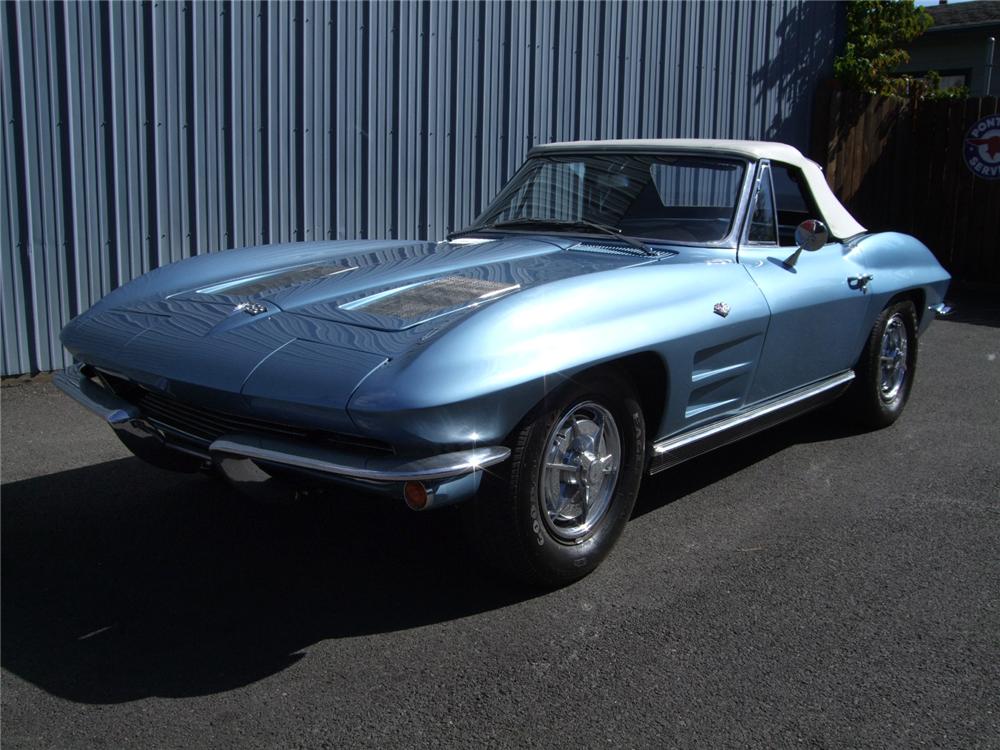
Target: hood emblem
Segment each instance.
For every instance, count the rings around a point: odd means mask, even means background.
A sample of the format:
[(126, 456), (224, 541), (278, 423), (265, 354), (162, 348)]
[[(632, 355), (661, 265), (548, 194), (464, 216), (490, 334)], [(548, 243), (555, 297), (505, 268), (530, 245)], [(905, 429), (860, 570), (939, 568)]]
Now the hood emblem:
[(720, 302), (715, 304), (713, 309), (714, 313), (724, 318), (728, 316), (731, 310), (730, 305), (724, 302)]
[(263, 304), (256, 302), (245, 302), (235, 305), (234, 312), (242, 311), (250, 315), (257, 315), (267, 311), (267, 307)]

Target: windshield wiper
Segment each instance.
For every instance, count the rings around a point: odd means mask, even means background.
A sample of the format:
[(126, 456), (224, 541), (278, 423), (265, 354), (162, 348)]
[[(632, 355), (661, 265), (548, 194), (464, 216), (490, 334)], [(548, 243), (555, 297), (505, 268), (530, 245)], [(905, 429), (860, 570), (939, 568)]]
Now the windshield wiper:
[(652, 256), (656, 254), (648, 245), (633, 237), (623, 234), (621, 230), (612, 226), (586, 220), (570, 220), (531, 218), (522, 218), (500, 221), (464, 230), (449, 237), (476, 231), (524, 226), (545, 226), (569, 228), (576, 227), (593, 229), (601, 233), (610, 235), (640, 250), (643, 254)]

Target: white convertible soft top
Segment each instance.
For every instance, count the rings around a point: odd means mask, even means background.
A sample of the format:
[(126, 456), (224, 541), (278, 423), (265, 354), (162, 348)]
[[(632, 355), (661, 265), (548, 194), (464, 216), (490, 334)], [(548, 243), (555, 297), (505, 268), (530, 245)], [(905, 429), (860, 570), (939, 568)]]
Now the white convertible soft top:
[(814, 198), (832, 236), (843, 239), (866, 231), (838, 200), (827, 183), (819, 165), (801, 154), (797, 149), (786, 144), (763, 141), (713, 139), (623, 139), (614, 140), (559, 142), (536, 146), (531, 153), (611, 150), (660, 150), (672, 152), (690, 152), (733, 155), (755, 160), (766, 159), (791, 165), (800, 169), (805, 177)]

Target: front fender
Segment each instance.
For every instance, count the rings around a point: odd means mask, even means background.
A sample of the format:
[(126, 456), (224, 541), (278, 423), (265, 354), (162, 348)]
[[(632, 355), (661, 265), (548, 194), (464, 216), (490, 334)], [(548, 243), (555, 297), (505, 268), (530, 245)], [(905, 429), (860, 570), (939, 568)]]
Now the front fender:
[[(769, 316), (765, 300), (742, 267), (733, 263), (673, 263), (663, 261), (554, 282), (498, 300), (373, 372), (358, 388), (347, 407), (357, 428), (397, 444), (422, 443), (457, 445), (500, 442), (546, 394), (582, 370), (640, 352), (655, 352), (673, 374), (664, 423), (650, 435), (681, 427), (687, 419), (695, 361), (710, 361), (715, 349), (737, 355), (747, 381), (735, 380), (728, 386), (742, 403)], [(712, 311), (719, 301), (728, 304), (732, 312), (726, 319)]]

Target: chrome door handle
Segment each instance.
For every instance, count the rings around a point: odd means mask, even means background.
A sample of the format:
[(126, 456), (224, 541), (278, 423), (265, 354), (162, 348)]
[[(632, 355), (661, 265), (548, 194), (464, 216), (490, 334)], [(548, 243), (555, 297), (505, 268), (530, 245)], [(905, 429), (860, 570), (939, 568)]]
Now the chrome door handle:
[(849, 277), (847, 281), (850, 288), (855, 290), (859, 290), (866, 294), (869, 282), (874, 278), (872, 274), (866, 274), (856, 277)]

